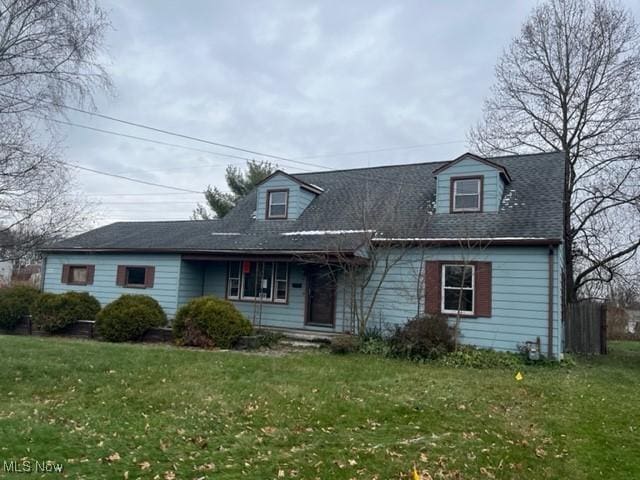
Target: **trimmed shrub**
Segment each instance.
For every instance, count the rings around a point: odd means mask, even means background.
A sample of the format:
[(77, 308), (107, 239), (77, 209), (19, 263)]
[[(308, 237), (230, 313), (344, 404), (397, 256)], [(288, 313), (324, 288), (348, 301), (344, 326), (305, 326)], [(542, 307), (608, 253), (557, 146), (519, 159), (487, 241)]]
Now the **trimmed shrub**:
[(329, 347), (332, 353), (337, 354), (343, 354), (354, 353), (358, 351), (359, 347), (359, 338), (356, 336), (346, 334), (333, 337), (330, 342)]
[(233, 304), (228, 301), (211, 296), (205, 296), (193, 299), (180, 308), (173, 323), (173, 330), (176, 343), (180, 345), (208, 348), (230, 348), (238, 341), (239, 337), (251, 334), (252, 330), (252, 325), (237, 309)]
[(43, 330), (52, 333), (62, 330), (69, 325), (79, 320), (94, 320), (101, 307), (97, 299), (86, 292), (67, 292), (62, 294), (44, 293), (38, 296), (32, 307), (31, 312), (34, 324)]
[(425, 315), (411, 320), (401, 327), (396, 327), (395, 331), (389, 340), (390, 349), (393, 356), (415, 360), (426, 360), (438, 358), (455, 349), (454, 329), (449, 326), (446, 315)]
[(0, 289), (0, 328), (10, 330), (14, 329), (19, 322), (31, 313), (32, 306), (40, 294), (39, 290), (33, 287), (27, 286), (14, 286), (12, 287)]
[(148, 295), (139, 295), (125, 294), (104, 307), (97, 316), (96, 327), (98, 333), (106, 340), (112, 342), (120, 342), (139, 340), (149, 328), (165, 326), (168, 320), (165, 313), (157, 301)]

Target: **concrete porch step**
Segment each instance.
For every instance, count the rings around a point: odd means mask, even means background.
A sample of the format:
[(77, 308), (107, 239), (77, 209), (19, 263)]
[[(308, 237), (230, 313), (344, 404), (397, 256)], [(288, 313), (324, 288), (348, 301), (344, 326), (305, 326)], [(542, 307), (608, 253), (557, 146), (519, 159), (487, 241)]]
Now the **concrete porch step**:
[(283, 343), (298, 346), (309, 346), (309, 344), (316, 346), (329, 343), (331, 339), (341, 334), (337, 332), (323, 332), (304, 330), (269, 327), (262, 327), (262, 330), (283, 334), (284, 339), (280, 342)]

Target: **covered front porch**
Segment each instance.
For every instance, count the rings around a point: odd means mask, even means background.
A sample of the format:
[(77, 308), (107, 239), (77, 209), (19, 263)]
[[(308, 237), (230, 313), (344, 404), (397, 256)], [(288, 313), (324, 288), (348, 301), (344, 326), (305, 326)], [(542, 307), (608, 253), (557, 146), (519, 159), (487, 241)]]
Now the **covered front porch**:
[(182, 255), (178, 294), (178, 308), (193, 298), (205, 295), (211, 295), (231, 301), (252, 323), (257, 328), (265, 328), (314, 333), (340, 333), (352, 330), (344, 286), (339, 271), (327, 264), (316, 263), (288, 255), (267, 256), (245, 255)]

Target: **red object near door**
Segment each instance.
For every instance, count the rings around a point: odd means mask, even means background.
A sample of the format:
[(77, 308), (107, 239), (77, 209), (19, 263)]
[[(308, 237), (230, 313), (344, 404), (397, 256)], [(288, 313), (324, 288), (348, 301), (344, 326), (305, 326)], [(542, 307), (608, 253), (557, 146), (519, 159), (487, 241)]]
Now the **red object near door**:
[(247, 274), (250, 273), (251, 267), (251, 262), (249, 261), (243, 261), (243, 273)]

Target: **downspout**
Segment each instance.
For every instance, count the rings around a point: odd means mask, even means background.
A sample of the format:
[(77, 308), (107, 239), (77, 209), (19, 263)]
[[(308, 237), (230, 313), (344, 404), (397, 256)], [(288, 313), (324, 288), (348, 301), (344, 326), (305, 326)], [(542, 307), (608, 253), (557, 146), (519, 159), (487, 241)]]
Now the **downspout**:
[(553, 245), (549, 245), (548, 260), (548, 358), (552, 358), (553, 354), (553, 299), (554, 301), (553, 292), (554, 287), (553, 274), (554, 270), (553, 266), (554, 256), (554, 249)]
[(48, 256), (44, 255), (42, 260), (40, 282), (40, 291), (44, 293), (45, 282), (45, 278), (47, 262), (47, 257)]

